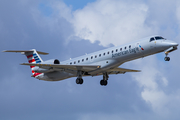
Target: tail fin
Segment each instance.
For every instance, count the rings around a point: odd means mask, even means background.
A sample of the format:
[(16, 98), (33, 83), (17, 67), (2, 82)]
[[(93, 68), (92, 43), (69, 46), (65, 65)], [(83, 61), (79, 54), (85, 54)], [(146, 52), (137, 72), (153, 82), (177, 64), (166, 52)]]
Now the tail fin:
[[(29, 63), (39, 63), (43, 62), (43, 61), (39, 55), (40, 54), (47, 55), (48, 53), (37, 51), (34, 49), (30, 50), (18, 50), (20, 51), (14, 50), (7, 50), (2, 52), (17, 52), (15, 53), (20, 52), (22, 54), (26, 55), (27, 58)], [(42, 73), (36, 73), (35, 74), (34, 69), (36, 69), (37, 65), (36, 67), (34, 66), (30, 66), (33, 76), (34, 77), (38, 76), (38, 75)]]

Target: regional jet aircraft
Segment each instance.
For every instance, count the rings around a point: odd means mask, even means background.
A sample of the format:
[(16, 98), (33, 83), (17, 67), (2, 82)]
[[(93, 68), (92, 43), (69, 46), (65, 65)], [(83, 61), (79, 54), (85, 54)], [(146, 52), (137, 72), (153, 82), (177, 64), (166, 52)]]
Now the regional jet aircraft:
[(158, 53), (163, 52), (165, 52), (165, 56), (164, 60), (169, 62), (170, 58), (168, 55), (169, 53), (175, 50), (177, 50), (178, 43), (165, 39), (158, 35), (156, 36), (151, 36), (132, 43), (127, 44), (119, 46), (113, 47), (99, 51), (85, 55), (72, 59), (60, 62), (58, 59), (53, 59), (45, 61), (43, 61), (39, 55), (40, 54), (45, 55), (49, 53), (47, 53), (34, 50), (36, 49), (28, 50), (7, 50), (3, 52), (19, 52), (22, 54), (26, 55), (27, 58), (29, 63), (23, 63), (20, 65), (26, 65), (30, 66), (32, 73), (32, 77), (34, 77), (40, 80), (51, 81), (58, 81), (66, 79), (72, 77), (77, 77), (76, 82), (78, 84), (83, 84), (83, 80), (82, 77), (87, 76), (94, 76), (103, 75), (103, 79), (99, 82), (102, 86), (106, 86), (108, 82), (107, 81), (109, 77), (110, 74), (123, 74), (127, 72), (140, 72), (139, 70), (135, 70), (122, 68), (119, 68), (119, 66), (126, 62)]

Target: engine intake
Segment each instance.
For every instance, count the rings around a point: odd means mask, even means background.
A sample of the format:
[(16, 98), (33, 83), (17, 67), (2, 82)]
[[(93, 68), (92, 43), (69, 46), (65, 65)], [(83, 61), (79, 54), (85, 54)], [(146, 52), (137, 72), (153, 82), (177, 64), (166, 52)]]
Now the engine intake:
[(54, 62), (54, 64), (60, 64), (60, 63), (58, 59), (55, 59)]

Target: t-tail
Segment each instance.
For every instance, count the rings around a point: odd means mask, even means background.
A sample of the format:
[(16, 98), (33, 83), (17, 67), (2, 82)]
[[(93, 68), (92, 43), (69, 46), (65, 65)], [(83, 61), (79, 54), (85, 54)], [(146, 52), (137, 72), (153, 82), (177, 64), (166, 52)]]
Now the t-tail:
[[(17, 50), (19, 51), (15, 50), (6, 50), (2, 52), (16, 52), (16, 53), (20, 52), (22, 54), (26, 55), (27, 58), (29, 63), (39, 63), (43, 62), (43, 61), (39, 55), (40, 54), (47, 55), (48, 53), (37, 51), (34, 49), (30, 50)], [(43, 73), (38, 73), (34, 71), (34, 70), (38, 68), (38, 66), (30, 66), (32, 73), (32, 77), (37, 77)]]

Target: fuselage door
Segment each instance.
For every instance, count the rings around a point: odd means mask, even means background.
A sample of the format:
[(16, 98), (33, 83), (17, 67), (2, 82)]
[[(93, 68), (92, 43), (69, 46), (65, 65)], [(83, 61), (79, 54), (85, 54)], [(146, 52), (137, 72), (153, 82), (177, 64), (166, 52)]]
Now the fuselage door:
[(156, 46), (156, 41), (154, 37), (150, 38), (150, 42), (149, 40), (150, 44), (150, 49), (154, 49)]
[(136, 53), (140, 53), (140, 50), (141, 52), (139, 45), (141, 44), (137, 43), (136, 44)]

